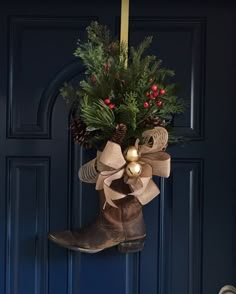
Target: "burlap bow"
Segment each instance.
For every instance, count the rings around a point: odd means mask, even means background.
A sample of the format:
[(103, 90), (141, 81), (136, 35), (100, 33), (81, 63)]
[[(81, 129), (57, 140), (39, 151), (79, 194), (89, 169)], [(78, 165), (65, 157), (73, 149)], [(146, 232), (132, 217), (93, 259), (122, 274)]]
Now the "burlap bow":
[(135, 142), (140, 154), (140, 158), (138, 162), (142, 165), (142, 171), (139, 177), (135, 178), (128, 178), (125, 174), (125, 167), (127, 163), (123, 155), (120, 145), (110, 141), (108, 141), (103, 151), (100, 155), (98, 159), (101, 166), (101, 169), (96, 182), (96, 189), (100, 190), (104, 189), (106, 200), (111, 206), (116, 207), (113, 201), (127, 196), (127, 194), (119, 192), (111, 188), (111, 184), (115, 180), (123, 178), (126, 183), (130, 186), (132, 192), (128, 194), (137, 197), (141, 204), (144, 205), (148, 203), (160, 193), (159, 189), (152, 179), (153, 175), (164, 177), (168, 177), (170, 173), (170, 155), (163, 150), (166, 148), (168, 140), (168, 132), (163, 127), (157, 127), (152, 130), (149, 130), (143, 133), (144, 144), (138, 146), (138, 141)]

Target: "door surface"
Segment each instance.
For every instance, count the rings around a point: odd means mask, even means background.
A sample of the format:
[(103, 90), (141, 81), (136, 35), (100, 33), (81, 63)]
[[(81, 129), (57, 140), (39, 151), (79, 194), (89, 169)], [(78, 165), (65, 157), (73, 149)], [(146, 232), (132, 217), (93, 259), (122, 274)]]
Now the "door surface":
[(69, 129), (69, 112), (58, 91), (64, 81), (69, 81), (82, 75), (82, 68), (79, 60), (73, 57), (77, 39), (84, 39), (86, 25), (96, 19), (108, 25), (114, 34), (119, 34), (120, 1), (92, 1), (65, 1), (61, 3), (50, 1), (1, 1), (0, 8), (0, 294), (7, 294), (214, 294), (218, 293), (224, 285), (236, 285), (236, 209), (234, 165), (235, 161), (235, 96), (233, 91), (235, 68), (235, 5), (225, 1), (143, 1), (131, 1), (130, 12), (130, 44), (136, 44), (149, 34), (155, 37), (150, 51), (163, 59), (163, 65), (176, 71), (176, 80), (181, 86), (180, 94), (188, 104), (187, 113), (183, 116), (175, 119), (174, 126), (179, 134), (191, 139), (190, 143), (169, 147), (168, 151), (172, 156), (172, 175), (168, 180), (156, 179), (160, 183), (161, 195), (144, 208), (148, 236), (143, 253), (122, 255), (114, 248), (92, 255), (70, 252), (49, 242), (47, 238), (47, 232), (79, 227), (91, 221), (97, 213), (98, 199), (93, 185), (81, 184), (76, 175), (81, 164), (94, 156), (95, 151), (85, 152), (73, 145)]

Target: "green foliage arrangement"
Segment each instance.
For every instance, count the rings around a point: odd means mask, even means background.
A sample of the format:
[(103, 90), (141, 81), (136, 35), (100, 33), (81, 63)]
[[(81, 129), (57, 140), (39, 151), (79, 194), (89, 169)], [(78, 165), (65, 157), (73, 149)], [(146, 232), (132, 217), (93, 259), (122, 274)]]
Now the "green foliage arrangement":
[(182, 100), (176, 97), (176, 86), (172, 83), (168, 83), (170, 77), (174, 75), (173, 71), (161, 67), (161, 62), (155, 55), (148, 55), (144, 56), (144, 52), (150, 45), (152, 41), (152, 37), (148, 37), (136, 48), (133, 47), (129, 48), (129, 57), (127, 61), (127, 44), (120, 44), (120, 42), (111, 38), (109, 30), (105, 26), (101, 25), (96, 22), (92, 22), (87, 28), (88, 40), (85, 42), (78, 41), (78, 45), (74, 55), (80, 58), (86, 69), (85, 74), (85, 78), (77, 85), (73, 85), (69, 83), (64, 84), (60, 92), (63, 97), (72, 108), (77, 125), (79, 129), (76, 136), (77, 142), (83, 145), (96, 147), (103, 146), (112, 135), (117, 125), (122, 123), (127, 126), (127, 131), (123, 147), (133, 144), (134, 140), (141, 137), (142, 133), (147, 129), (151, 129), (158, 124), (167, 128), (171, 123), (174, 114), (183, 113), (184, 107)]

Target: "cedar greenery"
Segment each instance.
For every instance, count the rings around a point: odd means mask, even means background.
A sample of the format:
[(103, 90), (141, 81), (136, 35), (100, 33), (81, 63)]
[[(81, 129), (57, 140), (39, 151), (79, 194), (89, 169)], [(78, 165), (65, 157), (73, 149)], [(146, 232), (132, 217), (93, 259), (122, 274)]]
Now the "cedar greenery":
[[(161, 62), (155, 55), (148, 55), (144, 56), (144, 51), (151, 45), (152, 37), (148, 37), (136, 48), (132, 46), (129, 50), (128, 68), (126, 66), (127, 46), (111, 38), (109, 30), (105, 26), (101, 25), (96, 22), (92, 22), (87, 28), (88, 40), (85, 42), (78, 41), (78, 45), (74, 55), (81, 59), (86, 68), (85, 77), (77, 86), (66, 82), (60, 92), (63, 97), (71, 106), (76, 118), (80, 118), (87, 126), (87, 131), (92, 133), (88, 137), (89, 143), (96, 147), (104, 145), (108, 139), (112, 137), (117, 124), (124, 123), (127, 127), (127, 132), (123, 147), (133, 143), (134, 140), (141, 137), (143, 131), (155, 127), (149, 124), (145, 126), (145, 121), (157, 121), (158, 118), (167, 128), (171, 122), (174, 114), (180, 113), (184, 111), (184, 107), (183, 103), (176, 95), (176, 88), (174, 84), (167, 83), (170, 77), (174, 76), (174, 71), (161, 67)], [(153, 99), (148, 98), (146, 93), (153, 94), (150, 89), (153, 85), (157, 85), (159, 90), (164, 88), (164, 94), (159, 94), (157, 98)], [(114, 104), (114, 108), (104, 102), (108, 97), (110, 104)], [(148, 102), (148, 108), (144, 107), (144, 102)], [(157, 100), (161, 101), (162, 105), (157, 105)], [(85, 139), (84, 143), (88, 143)]]

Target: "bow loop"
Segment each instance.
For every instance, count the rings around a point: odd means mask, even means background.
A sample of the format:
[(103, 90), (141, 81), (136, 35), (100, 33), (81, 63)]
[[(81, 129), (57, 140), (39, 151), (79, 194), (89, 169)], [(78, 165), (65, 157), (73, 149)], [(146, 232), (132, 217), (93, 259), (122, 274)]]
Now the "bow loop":
[(171, 158), (169, 154), (163, 151), (160, 151), (155, 153), (149, 154), (145, 154), (143, 158), (142, 156), (142, 161), (143, 161), (152, 167), (152, 174), (157, 176), (164, 177), (169, 177), (170, 173), (170, 164)]
[(108, 141), (100, 157), (100, 162), (105, 165), (115, 169), (118, 169), (122, 167), (126, 164), (126, 162), (122, 153), (121, 147), (119, 144), (109, 141)]
[(159, 151), (161, 151), (167, 147), (168, 139), (168, 133), (166, 129), (162, 127), (155, 127), (154, 129), (145, 131), (142, 135), (142, 136), (144, 143), (144, 144), (140, 146), (140, 152), (143, 154), (148, 154), (155, 153)]

